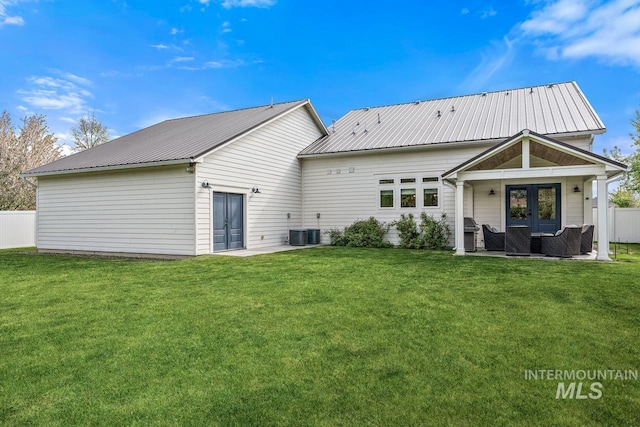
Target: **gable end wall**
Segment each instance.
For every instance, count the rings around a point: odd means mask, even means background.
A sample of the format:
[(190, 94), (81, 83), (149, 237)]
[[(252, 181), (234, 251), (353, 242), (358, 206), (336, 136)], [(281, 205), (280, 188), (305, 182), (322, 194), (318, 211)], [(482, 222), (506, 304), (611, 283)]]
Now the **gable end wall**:
[[(297, 153), (323, 135), (305, 107), (300, 107), (288, 113), (277, 120), (205, 156), (202, 162), (196, 165), (197, 223), (197, 254), (210, 254), (212, 234), (212, 191), (243, 194), (245, 203), (245, 246), (249, 249), (280, 245), (288, 238), (288, 229), (302, 226), (302, 187), (300, 162), (297, 158)], [(201, 184), (205, 179), (212, 189), (202, 188)], [(261, 192), (255, 195), (250, 190), (256, 186)], [(287, 220), (287, 213), (292, 217)]]

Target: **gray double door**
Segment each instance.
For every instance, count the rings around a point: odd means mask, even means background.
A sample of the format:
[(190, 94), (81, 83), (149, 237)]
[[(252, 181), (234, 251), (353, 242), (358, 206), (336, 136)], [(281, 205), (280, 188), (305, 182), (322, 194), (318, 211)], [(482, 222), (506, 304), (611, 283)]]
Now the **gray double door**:
[(518, 225), (528, 225), (533, 233), (554, 233), (561, 228), (561, 185), (558, 183), (548, 184), (508, 185), (506, 188), (507, 193), (506, 204), (507, 220), (506, 222), (507, 226)]
[(213, 192), (213, 247), (214, 251), (220, 251), (244, 248), (244, 196), (241, 194)]

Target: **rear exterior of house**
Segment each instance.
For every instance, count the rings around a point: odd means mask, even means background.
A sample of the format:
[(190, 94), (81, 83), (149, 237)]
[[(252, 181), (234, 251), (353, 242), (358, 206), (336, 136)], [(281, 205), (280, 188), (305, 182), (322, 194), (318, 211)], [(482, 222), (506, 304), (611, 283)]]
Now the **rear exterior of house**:
[[(445, 213), (453, 234), (450, 242), (458, 254), (463, 255), (463, 218), (472, 216), (479, 225), (485, 223), (502, 230), (511, 225), (529, 225), (534, 233), (555, 232), (565, 225), (591, 223), (591, 191), (593, 181), (598, 180), (598, 193), (606, 195), (606, 181), (624, 171), (625, 166), (591, 153), (594, 136), (605, 131), (604, 126), (576, 84), (564, 83), (381, 107), (353, 110), (329, 128), (329, 135), (302, 150), (305, 224), (313, 225), (319, 213), (321, 229), (341, 228), (370, 216), (386, 222), (397, 220), (402, 213), (418, 216), (423, 212), (438, 218)], [(483, 237), (480, 232), (477, 236), (477, 245), (483, 247)], [(606, 236), (599, 236), (599, 241), (606, 241)], [(391, 240), (397, 242), (392, 229)], [(598, 254), (603, 260), (608, 255)]]
[[(68, 157), (24, 174), (37, 177), (37, 247), (41, 250), (133, 256), (191, 256), (226, 250), (281, 245), (287, 238), (289, 228), (302, 226), (301, 173), (297, 152), (327, 133), (311, 105), (305, 100), (164, 122), (93, 149)], [(153, 158), (145, 151), (155, 149), (163, 154)], [(148, 145), (145, 150), (138, 149), (139, 145)]]
[[(353, 110), (327, 129), (308, 100), (297, 101), (167, 121), (24, 173), (26, 178), (37, 178), (37, 247), (42, 250), (135, 255), (191, 256), (244, 248), (255, 249), (284, 244), (292, 228), (341, 228), (371, 216), (387, 223), (399, 219), (402, 213), (445, 215), (453, 232), (451, 240), (457, 254), (464, 255), (463, 220), (467, 216), (502, 230), (511, 225), (529, 225), (534, 232), (553, 232), (568, 224), (591, 223), (591, 183), (596, 181), (599, 196), (607, 198), (607, 181), (625, 171), (626, 166), (592, 153), (593, 137), (606, 129), (574, 81), (564, 83), (389, 106)], [(598, 242), (608, 242), (607, 227), (599, 227)], [(598, 209), (598, 223), (606, 223), (606, 208)], [(597, 255), (599, 259), (609, 258), (604, 248)], [(477, 245), (483, 247), (482, 234), (477, 235)], [(393, 229), (389, 239), (398, 242)]]

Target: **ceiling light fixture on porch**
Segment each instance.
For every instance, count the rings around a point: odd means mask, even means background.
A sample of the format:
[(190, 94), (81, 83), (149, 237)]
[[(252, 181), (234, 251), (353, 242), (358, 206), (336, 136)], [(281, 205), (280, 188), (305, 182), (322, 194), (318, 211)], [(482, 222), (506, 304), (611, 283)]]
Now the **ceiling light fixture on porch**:
[(488, 196), (494, 196), (495, 194), (495, 192), (493, 188), (491, 188), (488, 194), (490, 195)]
[(573, 192), (576, 193), (580, 193), (581, 191), (579, 187), (578, 186), (577, 184), (573, 189)]

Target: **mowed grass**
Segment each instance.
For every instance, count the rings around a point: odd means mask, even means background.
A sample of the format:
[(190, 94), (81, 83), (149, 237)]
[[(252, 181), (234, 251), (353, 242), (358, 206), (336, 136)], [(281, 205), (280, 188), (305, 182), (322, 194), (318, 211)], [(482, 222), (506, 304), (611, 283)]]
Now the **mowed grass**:
[[(524, 380), (525, 370), (547, 369), (578, 370), (640, 370), (640, 264), (637, 256), (613, 263), (453, 256), (450, 252), (324, 247), (246, 258), (207, 256), (181, 261), (149, 261), (40, 255), (32, 251), (0, 251), (0, 425), (321, 425), (640, 425), (640, 381), (603, 380), (601, 399), (555, 399), (558, 381)], [(590, 381), (585, 381), (583, 394), (588, 394)]]

